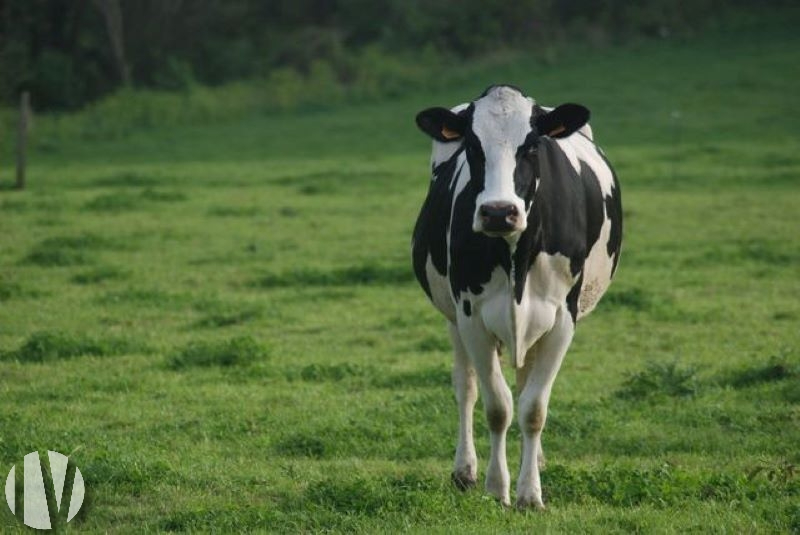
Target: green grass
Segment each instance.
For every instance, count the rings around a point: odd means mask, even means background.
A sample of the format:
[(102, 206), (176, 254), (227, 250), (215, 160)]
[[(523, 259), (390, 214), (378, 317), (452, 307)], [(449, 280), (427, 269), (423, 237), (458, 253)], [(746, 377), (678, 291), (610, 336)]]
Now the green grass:
[[(474, 71), (468, 83), (360, 106), (239, 118), (207, 125), (136, 129), (114, 139), (35, 138), (27, 191), (0, 190), (0, 474), (30, 451), (51, 449), (70, 455), (89, 487), (83, 511), (67, 530), (95, 532), (518, 532), (800, 532), (800, 329), (800, 233), (800, 144), (797, 140), (800, 42), (788, 15), (785, 21), (739, 31), (598, 50), (565, 49), (554, 66), (517, 56)], [(626, 220), (625, 242), (618, 278), (596, 312), (582, 323), (556, 383), (543, 441), (549, 464), (542, 476), (548, 512), (528, 515), (502, 509), (480, 491), (458, 493), (448, 481), (458, 423), (449, 381), (449, 345), (444, 324), (410, 276), (409, 238), (428, 180), (429, 143), (413, 128), (413, 115), (423, 107), (465, 101), (498, 80), (519, 84), (544, 103), (583, 102), (593, 110), (593, 127), (622, 180)], [(482, 475), (488, 452), (487, 427), (479, 415), (475, 426)], [(512, 472), (517, 469), (519, 431), (513, 425), (508, 446)], [(2, 532), (21, 528), (4, 505), (0, 514)]]

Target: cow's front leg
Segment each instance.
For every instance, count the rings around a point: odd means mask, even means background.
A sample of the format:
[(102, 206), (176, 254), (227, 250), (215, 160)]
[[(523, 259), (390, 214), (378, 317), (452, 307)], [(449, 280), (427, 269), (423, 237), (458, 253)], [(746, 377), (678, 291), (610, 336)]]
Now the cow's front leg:
[(466, 490), (475, 486), (477, 479), (477, 458), (474, 445), (473, 434), (473, 413), (478, 394), (475, 373), (474, 369), (462, 342), (456, 326), (450, 323), (449, 328), (454, 350), (454, 364), (452, 374), (452, 380), (458, 406), (459, 418), (459, 425), (458, 440), (452, 477), (453, 483), (461, 490)]
[(541, 435), (546, 419), (550, 393), (556, 376), (574, 333), (574, 325), (566, 306), (558, 309), (554, 326), (550, 331), (541, 338), (527, 354), (525, 365), (517, 373), (518, 388), (521, 388), (518, 417), (523, 439), (521, 464), (517, 487), (517, 508), (533, 507), (543, 509), (539, 462), (544, 460), (541, 448)]
[(510, 481), (506, 457), (506, 433), (513, 415), (512, 395), (502, 373), (497, 352), (496, 341), (483, 327), (467, 322), (459, 323), (458, 332), (479, 379), (485, 412), (490, 433), (491, 449), (486, 475), (486, 490), (504, 505), (510, 505), (509, 487)]

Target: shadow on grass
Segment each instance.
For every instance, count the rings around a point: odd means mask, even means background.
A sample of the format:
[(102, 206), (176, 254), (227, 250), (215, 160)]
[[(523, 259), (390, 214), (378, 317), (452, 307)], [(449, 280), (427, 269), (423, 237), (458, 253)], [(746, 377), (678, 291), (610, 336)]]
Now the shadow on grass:
[(293, 176), (280, 177), (271, 181), (272, 184), (295, 188), (296, 192), (302, 195), (312, 196), (317, 195), (329, 195), (341, 193), (348, 193), (356, 191), (360, 193), (369, 188), (383, 192), (394, 183), (398, 181), (399, 175), (382, 171), (332, 171), (330, 172), (317, 172)]
[(731, 370), (722, 374), (719, 378), (719, 384), (723, 386), (729, 386), (737, 389), (746, 388), (765, 383), (770, 383), (788, 380), (800, 380), (800, 364), (791, 361), (787, 355), (781, 356), (773, 356), (766, 362), (736, 370)]
[(240, 367), (249, 365), (269, 358), (269, 350), (250, 336), (241, 336), (225, 340), (205, 341), (192, 342), (183, 348), (175, 352), (167, 361), (167, 366), (174, 370), (180, 370), (197, 367)]
[(315, 287), (360, 286), (401, 285), (410, 283), (414, 278), (410, 266), (388, 266), (372, 264), (364, 264), (329, 270), (306, 269), (266, 275), (255, 281), (252, 286), (268, 289), (286, 287)]
[(89, 182), (85, 185), (92, 188), (99, 187), (124, 188), (154, 187), (168, 183), (174, 183), (173, 179), (143, 174), (131, 171), (124, 171), (118, 173), (96, 179)]
[(84, 209), (99, 212), (114, 212), (138, 210), (146, 208), (156, 203), (169, 203), (183, 201), (187, 199), (186, 195), (180, 192), (170, 191), (162, 191), (151, 188), (147, 188), (137, 193), (126, 190), (103, 194), (97, 196), (84, 205)]
[(128, 273), (115, 267), (109, 266), (100, 266), (74, 275), (71, 279), (72, 282), (81, 285), (87, 285), (98, 284), (109, 281), (114, 281), (125, 280), (129, 278)]
[(85, 233), (74, 236), (56, 236), (42, 240), (35, 246), (23, 260), (23, 263), (36, 265), (42, 267), (57, 267), (88, 264), (94, 260), (91, 253), (106, 250), (116, 251), (130, 249), (130, 243), (120, 238), (105, 237), (90, 233)]

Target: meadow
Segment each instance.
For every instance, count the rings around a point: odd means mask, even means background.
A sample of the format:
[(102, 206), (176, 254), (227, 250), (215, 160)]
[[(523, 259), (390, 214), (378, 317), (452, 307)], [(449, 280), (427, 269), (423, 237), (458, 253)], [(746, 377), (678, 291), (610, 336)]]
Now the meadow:
[[(146, 126), (82, 137), (69, 121), (92, 126), (84, 118), (41, 119), (34, 135), (28, 190), (13, 192), (5, 145), (0, 198), (0, 476), (30, 451), (54, 450), (70, 456), (86, 480), (87, 498), (77, 519), (62, 528), (63, 532), (307, 532), (530, 533), (627, 532), (800, 533), (800, 166), (799, 37), (790, 18), (685, 37), (595, 49), (580, 45), (563, 49), (555, 62), (521, 54), (498, 58), (446, 83), (375, 102), (281, 112), (235, 114), (231, 119)], [(543, 445), (549, 461), (542, 480), (548, 511), (525, 514), (502, 508), (479, 490), (461, 493), (449, 481), (458, 420), (449, 377), (451, 355), (445, 325), (412, 278), (409, 248), (411, 231), (428, 183), (429, 141), (413, 127), (418, 109), (467, 101), (495, 82), (515, 83), (546, 105), (575, 101), (592, 108), (595, 136), (614, 164), (622, 184), (626, 231), (617, 279), (596, 311), (581, 324), (555, 385)], [(481, 477), (488, 453), (487, 426), (475, 417)], [(6, 506), (0, 506), (0, 531), (25, 531)], [(517, 468), (519, 433), (514, 424), (509, 438), (512, 475)]]

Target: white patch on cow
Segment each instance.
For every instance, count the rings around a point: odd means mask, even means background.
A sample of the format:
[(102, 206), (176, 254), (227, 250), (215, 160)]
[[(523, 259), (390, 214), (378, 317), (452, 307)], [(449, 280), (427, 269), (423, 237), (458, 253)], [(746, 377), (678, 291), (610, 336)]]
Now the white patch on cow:
[(426, 275), (431, 293), (431, 299), (435, 307), (443, 313), (450, 322), (456, 322), (455, 304), (453, 300), (449, 282), (447, 278), (439, 274), (432, 262), (432, 258), (429, 252), (426, 262)]
[[(506, 203), (513, 204), (520, 214), (525, 213), (524, 200), (515, 193), (514, 174), (516, 166), (516, 152), (531, 131), (530, 119), (532, 111), (533, 101), (512, 88), (500, 86), (490, 90), (486, 96), (476, 101), (473, 117), (473, 131), (479, 140), (485, 157), (485, 177), (484, 190), (477, 196), (476, 207), (489, 203)], [(476, 210), (473, 227), (474, 231), (480, 231), (482, 224)], [(524, 231), (527, 222), (520, 217), (518, 232)]]
[[(470, 300), (472, 312), (469, 322), (479, 321), (481, 327), (486, 329), (509, 350), (511, 363), (518, 368), (523, 366), (525, 356), (531, 347), (547, 332), (552, 328), (558, 308), (563, 305), (570, 290), (575, 283), (575, 277), (571, 275), (569, 258), (558, 253), (554, 255), (539, 253), (529, 271), (523, 295), (520, 303), (515, 302), (512, 277), (499, 266), (494, 269), (491, 279), (483, 286), (483, 291), (476, 295), (469, 292), (463, 292), (460, 298)], [(467, 319), (460, 307), (457, 312), (460, 321)]]
[[(449, 142), (445, 143), (434, 140), (432, 146), (431, 165), (433, 169), (440, 164), (449, 160), (456, 151), (462, 146), (463, 142)], [(457, 113), (461, 112), (470, 105), (467, 103), (463, 103), (451, 108), (452, 112)]]
[(598, 239), (592, 246), (584, 264), (584, 276), (578, 302), (578, 315), (577, 319), (581, 319), (592, 311), (610, 284), (613, 269), (615, 254), (608, 255), (607, 246), (610, 239), (611, 227), (611, 222), (604, 205), (604, 219)]
[(469, 167), (466, 163), (466, 154), (462, 153), (458, 157), (456, 165), (456, 170), (457, 176), (453, 179), (457, 182), (455, 184), (453, 198), (451, 208), (452, 209), (455, 204), (457, 198), (464, 189), (471, 179), (471, 175)]
[(559, 253), (552, 255), (543, 252), (538, 254), (529, 270), (523, 294), (520, 303), (513, 302), (514, 336), (513, 345), (508, 345), (512, 350), (512, 362), (518, 369), (524, 365), (524, 359), (530, 348), (553, 326), (558, 308), (563, 305), (570, 290), (575, 282), (570, 269), (570, 259)]
[(612, 171), (603, 158), (598, 147), (589, 139), (579, 134), (574, 134), (565, 138), (556, 139), (556, 141), (563, 152), (569, 160), (576, 172), (580, 173), (581, 165), (581, 161), (590, 167), (597, 177), (603, 196), (612, 196), (614, 187), (614, 180)]

